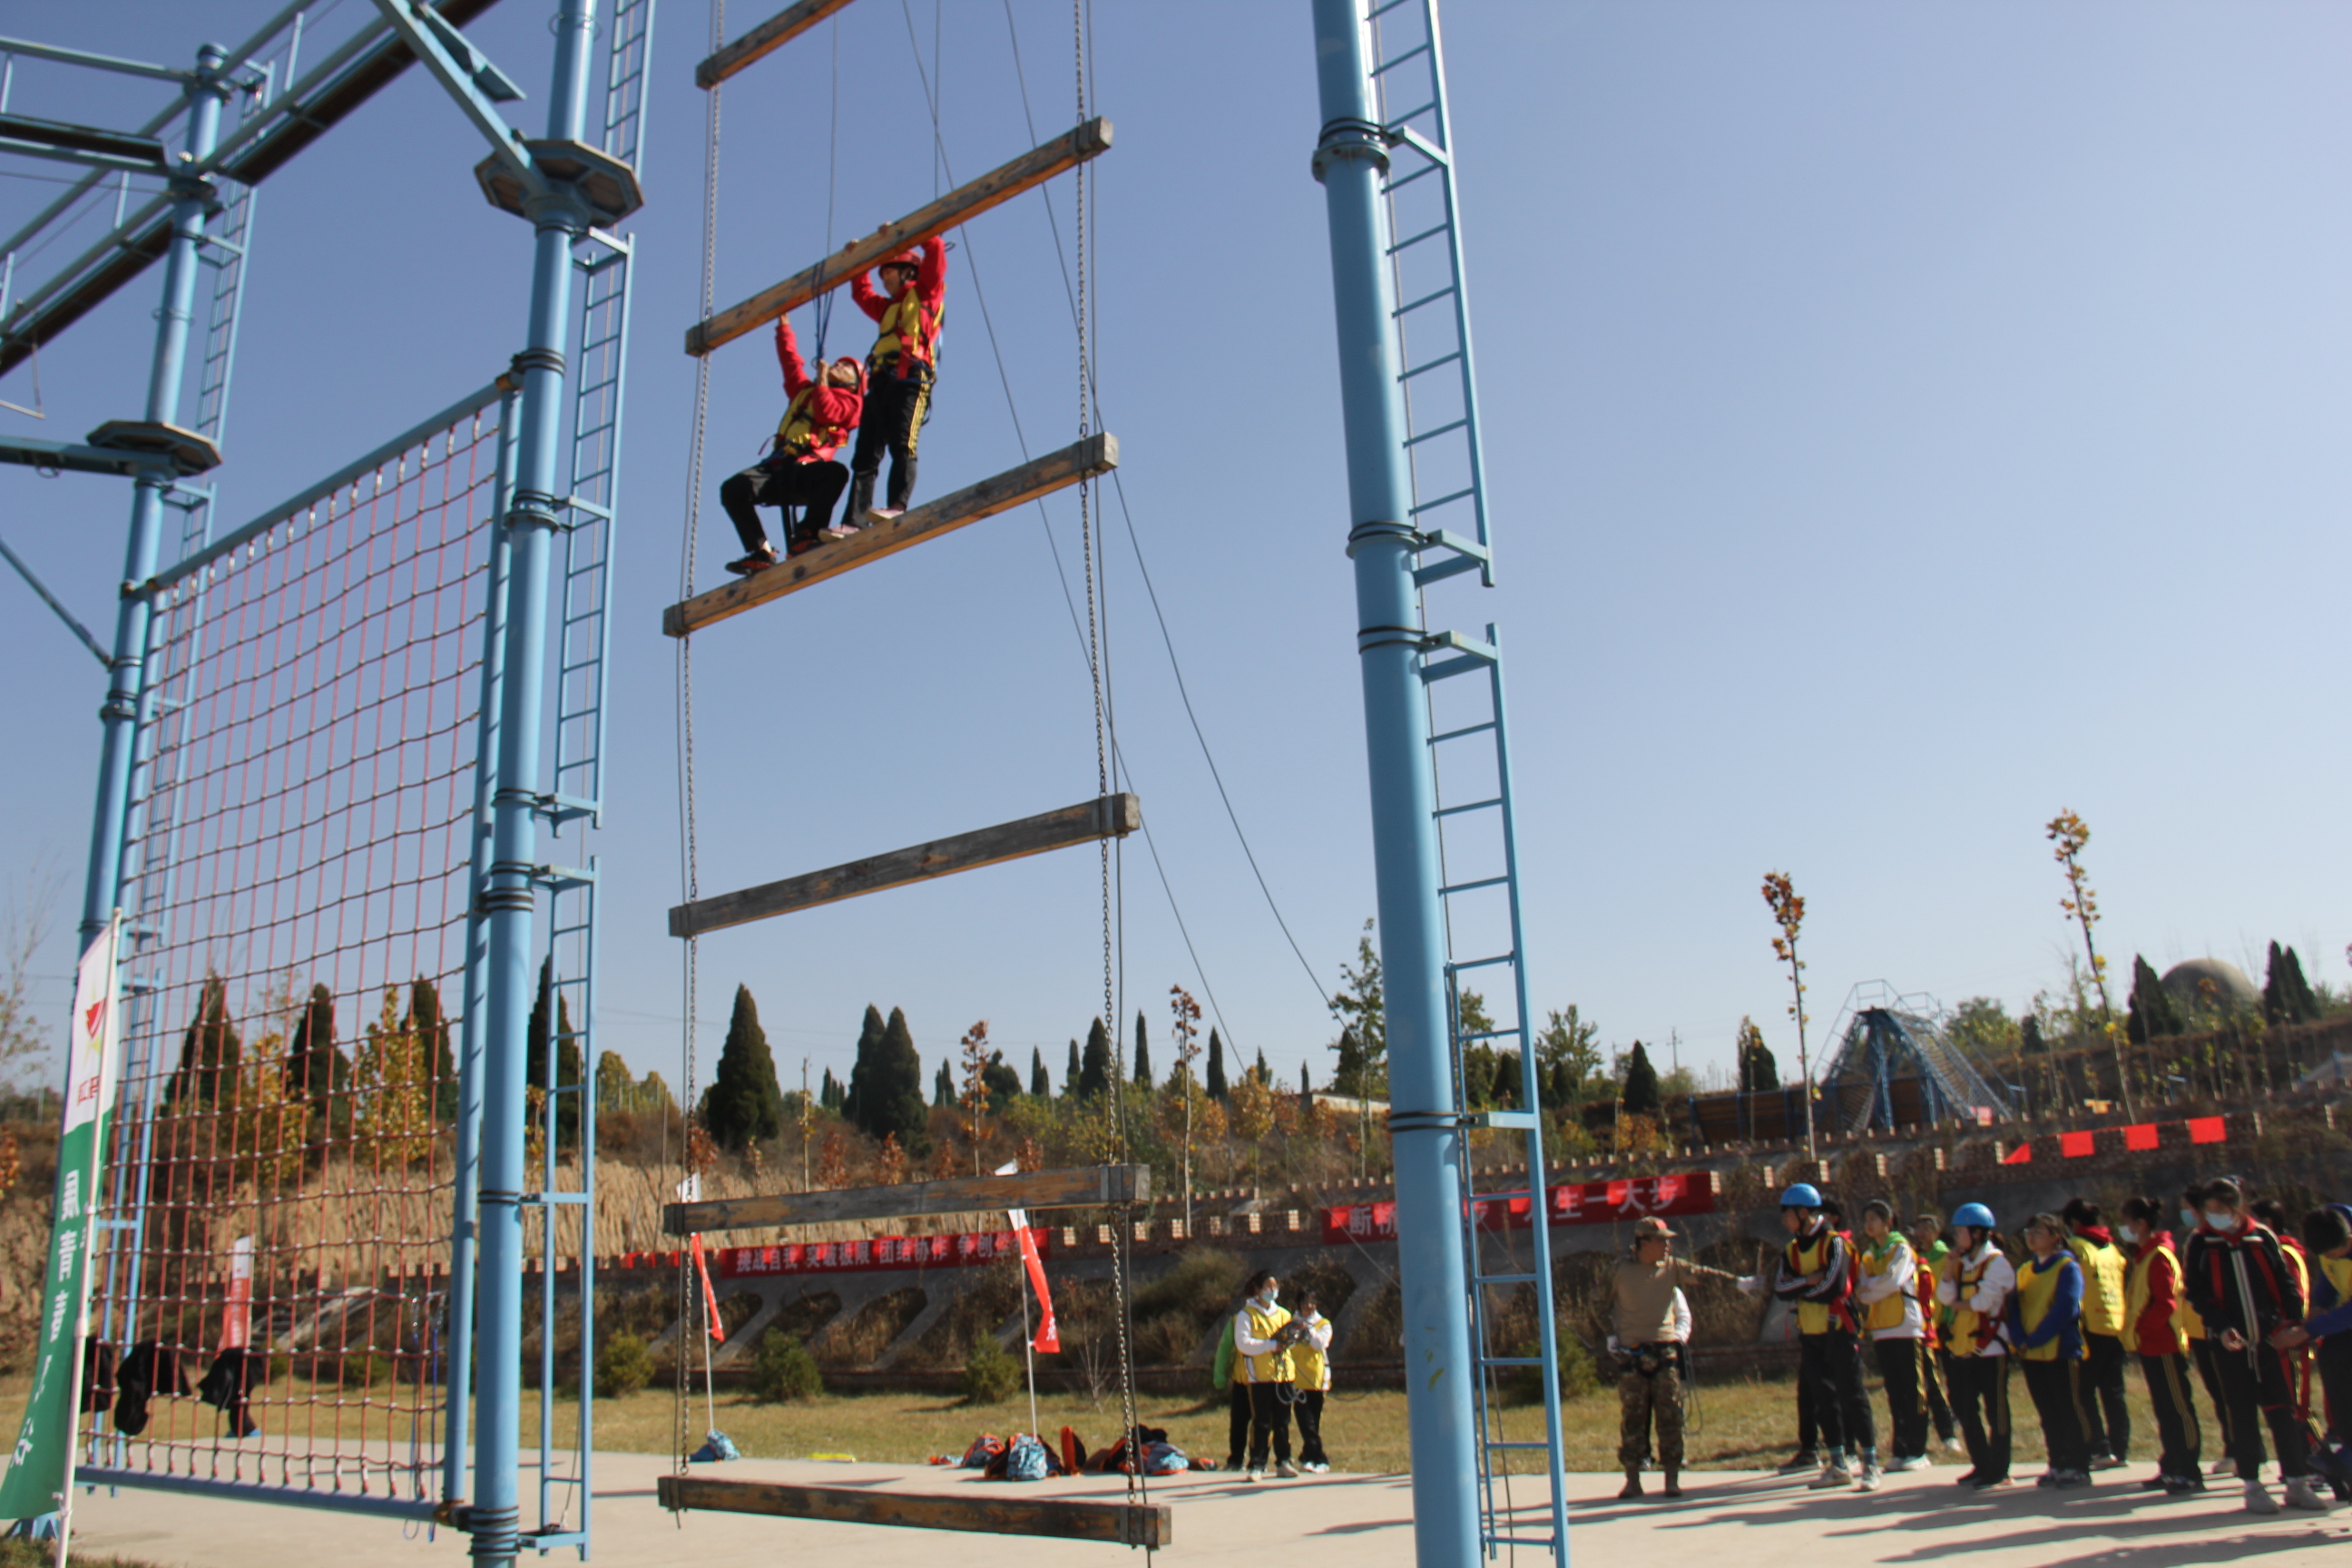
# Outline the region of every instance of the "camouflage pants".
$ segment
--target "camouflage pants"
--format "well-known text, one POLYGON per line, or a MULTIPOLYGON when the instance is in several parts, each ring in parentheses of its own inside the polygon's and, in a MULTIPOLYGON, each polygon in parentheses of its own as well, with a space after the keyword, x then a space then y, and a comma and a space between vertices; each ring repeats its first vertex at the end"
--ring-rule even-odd
POLYGON ((1651 1426, 1654 1417, 1658 1462, 1663 1469, 1679 1470, 1684 1461, 1684 1403, 1679 1370, 1666 1368, 1646 1376, 1634 1370, 1620 1375, 1621 1423, 1620 1465, 1630 1469, 1651 1458, 1651 1426))

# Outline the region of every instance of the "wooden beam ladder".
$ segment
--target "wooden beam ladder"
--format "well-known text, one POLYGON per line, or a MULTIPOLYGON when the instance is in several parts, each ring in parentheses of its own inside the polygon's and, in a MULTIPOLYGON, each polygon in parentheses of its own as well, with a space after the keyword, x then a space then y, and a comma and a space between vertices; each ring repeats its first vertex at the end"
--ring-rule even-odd
POLYGON ((832 257, 687 330, 685 352, 697 358, 849 281, 887 257, 998 206, 1051 178, 1108 150, 1114 132, 1109 119, 1097 117, 940 197, 909 216, 848 244, 832 257))
POLYGON ((845 7, 852 0, 801 0, 719 50, 697 65, 694 78, 698 88, 711 89, 845 7))
POLYGON ((1128 835, 1141 826, 1139 802, 1134 794, 1119 793, 1041 815, 677 906, 669 911, 669 933, 676 938, 696 937, 725 928, 1058 848, 1128 835))
POLYGON ((1152 1548, 1166 1547, 1172 1542, 1172 1513, 1168 1505, 1063 1498, 971 1497, 902 1493, 865 1488, 802 1486, 666 1474, 657 1480, 661 1505, 673 1510, 700 1509, 848 1523, 1055 1537, 1152 1548))
POLYGON ((1150 1202, 1150 1167, 1139 1163, 1055 1170, 668 1205, 663 1208, 663 1228, 668 1234, 680 1236, 729 1230, 1002 1211, 1126 1205, 1150 1202))
POLYGON ((824 542, 808 552, 665 608, 663 631, 679 637, 749 609, 1113 469, 1118 463, 1118 438, 1105 431, 1002 474, 911 509, 897 518, 866 526, 844 540, 824 542))

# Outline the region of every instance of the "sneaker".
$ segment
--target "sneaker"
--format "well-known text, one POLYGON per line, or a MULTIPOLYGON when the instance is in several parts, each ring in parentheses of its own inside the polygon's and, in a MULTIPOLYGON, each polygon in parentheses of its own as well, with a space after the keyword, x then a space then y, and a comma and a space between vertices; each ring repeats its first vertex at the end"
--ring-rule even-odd
POLYGON ((821 531, 824 537, 836 540, 853 537, 860 530, 854 524, 844 522, 835 522, 828 525, 821 531))
POLYGON ((898 508, 881 507, 870 509, 866 515, 869 519, 878 521, 888 521, 903 516, 906 509, 898 508))
POLYGON ((1979 1479, 1979 1473, 1976 1469, 1972 1468, 1955 1478, 1955 1484, 1965 1486, 1974 1485, 1979 1479))
POLYGON ((1874 1462, 1864 1462, 1856 1482, 1857 1489, 1867 1492, 1878 1490, 1883 1482, 1883 1473, 1879 1466, 1874 1462))
POLYGON ((2095 1458, 2090 1467, 2094 1470, 2103 1470, 2127 1468, 2129 1460, 2113 1456, 2100 1456, 2095 1458))
POLYGON ((2035 1479, 2034 1485, 2040 1489, 2053 1489, 2059 1484, 2059 1478, 2063 1472, 2053 1469, 2047 1469, 2035 1479))
POLYGON ((2094 1470, 2109 1468, 2116 1462, 2105 1449, 2091 1449, 2087 1458, 2086 1468, 2094 1470))
POLYGON ((2093 1484, 2088 1471, 2082 1469, 2068 1469, 2056 1472, 2056 1479, 2052 1483, 2056 1489, 2071 1489, 2093 1484))
POLYGON ((824 542, 821 537, 809 536, 807 537, 796 537, 791 541, 787 552, 787 557, 798 557, 819 547, 824 542))
POLYGON ((2191 1475, 2184 1475, 2169 1479, 2164 1485, 2163 1489, 2168 1495, 2178 1496, 2200 1493, 2206 1489, 2206 1484, 2202 1477, 2191 1475))
POLYGON ((1252 1483, 1262 1481, 1265 1478, 1265 1471, 1261 1467, 1252 1466, 1244 1473, 1245 1480, 1252 1483))
POLYGON ((1278 1479, 1296 1479, 1301 1472, 1291 1460, 1286 1458, 1278 1461, 1274 1473, 1278 1479))
POLYGON ((2284 1489, 2286 1507, 2306 1511, 2325 1512, 2332 1510, 2333 1503, 2319 1494, 2305 1478, 2296 1477, 2287 1480, 2284 1489))
POLYGON ((1319 1475, 1328 1474, 1331 1467, 1326 1462, 1317 1461, 1304 1464, 1300 1467, 1308 1472, 1319 1475))
POLYGON ((2005 1476, 1990 1478, 1979 1477, 1972 1479, 1970 1484, 1974 1490, 1980 1492, 2007 1487, 2011 1484, 2011 1478, 2005 1476))
POLYGON ((1819 1469, 1821 1463, 1817 1452, 1811 1448, 1800 1451, 1778 1468, 1777 1473, 1782 1475, 1792 1475, 1819 1469))
POLYGON ((2179 1479, 2167 1474, 2160 1473, 2153 1477, 2144 1479, 2137 1484, 2137 1489, 2147 1491, 2169 1490, 2179 1479))
POLYGON ((1853 1484, 1853 1474, 1842 1463, 1831 1463, 1823 1466, 1819 1473, 1809 1484, 1809 1489, 1822 1490, 1842 1489, 1853 1484))
POLYGON ((1899 1457, 1887 1465, 1885 1469, 1889 1473, 1901 1473, 1928 1469, 1932 1463, 1925 1455, 1899 1457))
POLYGON ((2281 1503, 2269 1494, 2265 1487, 2258 1480, 2250 1480, 2243 1484, 2244 1508, 2247 1512, 2261 1515, 2277 1515, 2281 1510, 2281 1503))
POLYGON ((1955 1453, 1965 1452, 1965 1442, 1958 1436, 1949 1436, 1942 1438, 1942 1446, 1945 1451, 1955 1453))
POLYGON ((780 558, 772 545, 765 545, 761 549, 754 551, 739 559, 726 563, 726 570, 732 574, 747 577, 778 563, 780 558))
POLYGON ((2210 1476, 2218 1478, 2234 1474, 2234 1460, 2225 1455, 2210 1463, 2207 1468, 2206 1473, 2210 1476))

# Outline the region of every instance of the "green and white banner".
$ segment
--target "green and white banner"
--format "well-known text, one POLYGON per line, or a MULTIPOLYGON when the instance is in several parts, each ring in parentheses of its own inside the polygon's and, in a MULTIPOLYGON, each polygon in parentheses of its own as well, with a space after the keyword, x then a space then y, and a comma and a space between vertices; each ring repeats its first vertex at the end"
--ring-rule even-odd
POLYGON ((119 998, 115 958, 120 916, 86 950, 78 971, 69 1046, 54 1224, 36 1369, 20 1432, 0 1485, 0 1518, 27 1518, 60 1510, 68 1493, 82 1368, 81 1343, 86 1334, 100 1165, 116 1082, 119 998))

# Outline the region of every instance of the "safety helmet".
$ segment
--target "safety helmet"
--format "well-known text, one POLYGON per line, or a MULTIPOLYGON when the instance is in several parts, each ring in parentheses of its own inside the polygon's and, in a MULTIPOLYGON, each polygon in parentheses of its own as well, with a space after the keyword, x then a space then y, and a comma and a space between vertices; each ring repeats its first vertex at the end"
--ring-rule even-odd
POLYGON ((893 267, 903 267, 910 268, 918 268, 919 265, 916 252, 911 248, 889 255, 875 264, 877 270, 893 267))
POLYGON ((1972 1202, 1962 1205, 1953 1214, 1951 1223, 1955 1226, 1990 1231, 1996 1226, 1995 1215, 1986 1205, 1972 1202))
POLYGON ((1822 1195, 1816 1187, 1809 1184, 1798 1183, 1788 1187, 1780 1199, 1780 1206, 1786 1208, 1796 1208, 1817 1210, 1822 1206, 1822 1195))

